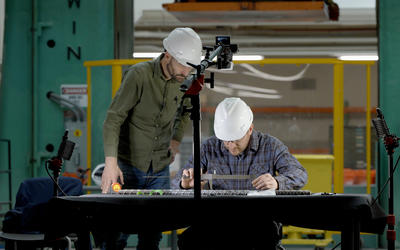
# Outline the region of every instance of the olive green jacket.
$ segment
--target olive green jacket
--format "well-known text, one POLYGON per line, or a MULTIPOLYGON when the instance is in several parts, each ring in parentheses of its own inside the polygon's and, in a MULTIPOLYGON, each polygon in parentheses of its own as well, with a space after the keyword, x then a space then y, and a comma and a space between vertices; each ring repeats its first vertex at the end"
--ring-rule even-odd
POLYGON ((132 165, 145 172, 149 169, 151 163, 155 173, 160 171, 169 165, 172 156, 168 149, 171 139, 181 141, 184 133, 184 129, 189 119, 189 114, 181 115, 179 109, 184 93, 179 90, 180 83, 174 79, 166 80, 162 72, 160 61, 163 56, 162 55, 154 60, 137 64, 130 67, 124 76, 121 86, 117 92, 107 112, 103 127, 104 151, 106 157, 110 156, 115 157, 132 165))

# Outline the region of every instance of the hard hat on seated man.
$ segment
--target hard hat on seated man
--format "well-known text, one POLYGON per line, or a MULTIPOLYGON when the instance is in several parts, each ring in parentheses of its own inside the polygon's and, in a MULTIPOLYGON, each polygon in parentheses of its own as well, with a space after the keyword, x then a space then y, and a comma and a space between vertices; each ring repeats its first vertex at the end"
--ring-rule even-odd
POLYGON ((173 78, 180 82, 182 82, 190 73, 194 68, 189 66, 188 62, 194 65, 199 65, 201 61, 202 49, 202 43, 200 38, 194 30, 190 28, 175 28, 163 41, 163 45, 166 52, 162 62, 164 65, 164 70, 167 78, 173 78))
POLYGON ((226 98, 220 103, 218 105, 215 112, 214 125, 214 131, 217 138, 223 141, 224 145, 229 151, 232 155, 236 156, 242 153, 247 147, 250 141, 251 136, 254 127, 253 123, 253 114, 250 108, 244 101, 239 98, 235 97, 229 97, 231 98, 226 98))

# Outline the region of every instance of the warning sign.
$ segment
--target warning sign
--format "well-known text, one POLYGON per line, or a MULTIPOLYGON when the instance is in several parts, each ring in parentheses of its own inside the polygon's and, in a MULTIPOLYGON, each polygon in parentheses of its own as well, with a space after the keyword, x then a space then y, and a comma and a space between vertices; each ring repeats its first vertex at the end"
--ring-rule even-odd
POLYGON ((73 134, 75 135, 73 136, 80 137, 82 135, 82 131, 80 129, 76 129, 73 134))
POLYGON ((88 101, 87 94, 87 85, 85 84, 64 84, 62 85, 61 86, 61 96, 76 104, 81 107, 87 107, 87 99, 88 101))

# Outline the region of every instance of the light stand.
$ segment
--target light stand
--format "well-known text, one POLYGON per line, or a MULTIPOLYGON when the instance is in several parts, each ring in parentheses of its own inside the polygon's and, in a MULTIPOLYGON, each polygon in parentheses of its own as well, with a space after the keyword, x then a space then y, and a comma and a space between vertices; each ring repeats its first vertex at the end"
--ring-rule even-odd
MULTIPOLYGON (((192 107, 190 108, 184 108, 183 112, 191 112, 191 119, 193 122, 193 154, 194 176, 194 199, 199 201, 201 198, 201 177, 200 156, 201 134, 200 124, 201 116, 201 109, 199 93, 201 90, 204 82, 210 83, 212 89, 214 86, 214 75, 212 72, 209 79, 204 79, 204 73, 205 69, 218 63, 212 61, 214 58, 219 56, 227 47, 220 43, 217 48, 213 51, 210 56, 210 51, 214 48, 208 47, 204 47, 207 51, 205 58, 199 65, 195 65, 188 63, 191 66, 196 69, 196 74, 194 74, 186 80, 183 83, 180 87, 181 91, 185 92, 184 98, 190 98, 192 107)), ((219 61, 217 66, 220 68, 221 61, 219 61)))
POLYGON ((194 175, 194 196, 195 200, 201 200, 201 179, 200 156, 200 151, 201 129, 200 121, 201 119, 200 102, 200 98, 198 93, 193 95, 186 95, 191 101, 192 108, 188 109, 185 108, 184 110, 191 113, 190 117, 192 121, 193 125, 193 153, 194 175))
POLYGON ((388 155, 389 163, 388 161, 389 177, 389 187, 388 210, 388 215, 387 220, 388 228, 387 232, 388 248, 390 250, 394 250, 395 248, 396 232, 394 226, 395 226, 394 203, 393 196, 394 198, 393 181, 393 176, 394 172, 393 165, 393 159, 394 149, 399 146, 399 138, 396 136, 390 133, 381 110, 377 107, 377 118, 372 120, 374 126, 378 137, 383 138, 384 144, 388 155))

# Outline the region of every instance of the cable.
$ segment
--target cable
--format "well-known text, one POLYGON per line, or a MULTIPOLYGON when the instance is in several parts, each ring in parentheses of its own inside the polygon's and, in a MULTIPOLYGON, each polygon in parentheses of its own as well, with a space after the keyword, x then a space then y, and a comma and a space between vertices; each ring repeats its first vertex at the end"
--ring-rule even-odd
POLYGON ((57 187, 60 192, 63 192, 61 193, 65 196, 68 196, 61 188, 59 185, 50 173, 48 169, 48 160, 46 160, 45 163, 45 168, 47 173, 53 182, 57 187))
POLYGON ((341 245, 341 242, 338 243, 338 244, 334 246, 331 250, 333 250, 337 248, 337 247, 341 245))
MULTIPOLYGON (((374 205, 377 200, 378 200, 380 196, 383 192, 385 190, 386 186, 390 180, 390 175, 389 177, 384 184, 381 190, 378 194, 376 198, 373 201, 371 205, 374 205)), ((400 155, 397 159, 395 166, 393 170, 393 174, 394 174, 396 169, 398 165, 399 159, 400 161, 400 155)))
MULTIPOLYGON (((390 177, 389 177, 384 184, 381 190, 373 201, 371 205, 371 206, 374 205, 381 195, 385 189, 390 179, 390 177)), ((393 174, 394 174, 398 165, 400 159, 400 155, 397 159, 396 163, 393 170, 393 174)), ((338 244, 334 246, 331 250, 333 250, 337 248, 337 247, 341 245, 341 242, 338 243, 338 244)))

